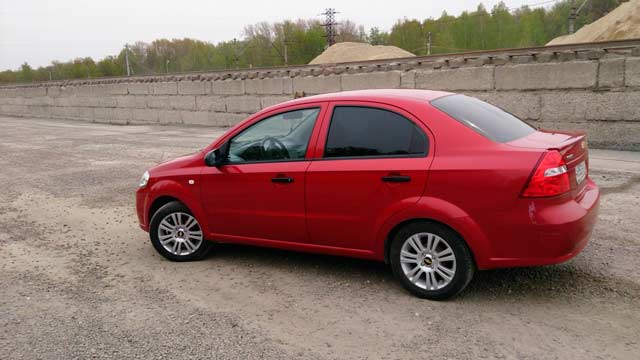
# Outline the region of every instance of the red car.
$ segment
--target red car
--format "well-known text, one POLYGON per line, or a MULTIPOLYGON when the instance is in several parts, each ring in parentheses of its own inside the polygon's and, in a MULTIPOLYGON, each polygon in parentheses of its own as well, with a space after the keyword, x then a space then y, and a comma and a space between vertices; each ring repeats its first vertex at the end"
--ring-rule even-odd
POLYGON ((161 255, 176 262, 201 259, 215 243, 237 243, 385 261, 406 289, 418 296, 431 299, 446 299, 463 291, 477 269, 553 264, 568 260, 584 249, 596 221, 600 191, 588 176, 588 150, 583 134, 536 130, 510 113, 472 97, 437 91, 409 90, 367 90, 320 95, 293 100, 263 110, 235 126, 202 151, 158 165, 144 174, 137 192, 137 212, 141 228, 149 232, 152 244, 161 255))

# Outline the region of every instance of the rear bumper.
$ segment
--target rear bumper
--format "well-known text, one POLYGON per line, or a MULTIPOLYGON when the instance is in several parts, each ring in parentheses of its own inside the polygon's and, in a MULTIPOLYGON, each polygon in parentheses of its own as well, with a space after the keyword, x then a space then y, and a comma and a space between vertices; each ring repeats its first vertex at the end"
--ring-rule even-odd
POLYGON ((587 244, 589 240, 597 219, 600 194, 598 187, 589 178, 583 193, 576 199, 562 203, 548 205, 541 201, 528 203, 526 220, 523 220, 523 216, 517 216, 522 222, 511 227, 512 232, 496 243, 492 241, 492 257, 488 260, 486 268, 533 266, 555 264, 567 261, 582 251, 587 244))

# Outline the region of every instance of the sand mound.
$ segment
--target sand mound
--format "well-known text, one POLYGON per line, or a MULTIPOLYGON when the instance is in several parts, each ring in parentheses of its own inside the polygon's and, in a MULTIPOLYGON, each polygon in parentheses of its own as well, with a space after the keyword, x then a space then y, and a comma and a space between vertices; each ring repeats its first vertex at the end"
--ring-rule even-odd
POLYGON ((414 57, 415 55, 409 52, 394 46, 381 46, 383 45, 374 46, 366 43, 342 42, 334 45, 328 48, 322 53, 311 61, 309 64, 320 64, 335 63, 359 61, 370 60, 387 59, 407 57, 414 57))
POLYGON ((631 0, 622 4, 605 16, 590 24, 584 26, 573 34, 558 37, 546 44, 548 45, 556 45, 578 43, 603 41, 629 39, 640 38, 640 0, 631 0))

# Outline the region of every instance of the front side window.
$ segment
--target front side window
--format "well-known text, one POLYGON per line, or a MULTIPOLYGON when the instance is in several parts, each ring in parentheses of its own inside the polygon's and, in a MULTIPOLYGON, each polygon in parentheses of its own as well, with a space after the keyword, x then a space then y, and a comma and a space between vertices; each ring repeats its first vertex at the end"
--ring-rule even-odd
POLYGON ((420 129, 410 120, 394 112, 377 108, 349 106, 339 106, 334 109, 326 144, 325 153, 325 158, 356 157, 399 156, 411 156, 426 155, 428 147, 428 140, 424 132, 420 129))
POLYGON ((320 109, 312 108, 291 111, 272 116, 264 119, 246 129, 231 140, 229 144, 229 162, 234 163, 250 162, 295 160, 304 159, 311 134, 320 109))

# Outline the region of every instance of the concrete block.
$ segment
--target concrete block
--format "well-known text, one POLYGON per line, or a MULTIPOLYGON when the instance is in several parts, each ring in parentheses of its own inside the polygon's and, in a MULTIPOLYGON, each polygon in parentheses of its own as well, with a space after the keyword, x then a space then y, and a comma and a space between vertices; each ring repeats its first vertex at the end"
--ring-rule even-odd
POLYGON ((573 61, 575 62, 553 63, 542 63, 495 67, 495 85, 497 90, 504 90, 557 89, 580 88, 592 88, 596 86, 598 62, 594 61, 573 61))
POLYGON ((196 110, 205 111, 213 111, 226 112, 226 104, 223 97, 212 95, 207 96, 196 96, 195 100, 196 104, 196 110))
MULTIPOLYGON (((609 92, 593 94, 591 101, 584 104, 586 109, 586 119, 591 120, 622 121, 632 121, 640 123, 640 92, 609 92)), ((617 126, 617 123, 610 125, 617 126)))
POLYGON ((151 89, 153 90, 150 92, 156 95, 176 95, 178 92, 177 82, 156 82, 150 84, 151 89))
POLYGON ((627 58, 625 65, 625 86, 640 86, 640 58, 627 58))
POLYGON ((195 100, 195 96, 181 95, 177 96, 168 96, 169 103, 171 108, 176 109, 191 110, 195 110, 196 106, 195 100))
POLYGON ((203 111, 190 111, 181 113, 182 119, 182 123, 189 125, 215 125, 215 117, 213 112, 203 111))
MULTIPOLYGON (((91 97, 87 97, 82 99, 81 106, 96 107, 117 107, 117 101, 116 97, 106 96, 99 96, 97 97, 93 96, 91 97)), ((62 98, 54 98, 57 106, 65 106, 60 104, 69 104, 72 102, 71 97, 66 97, 62 98)))
POLYGON ((182 122, 182 115, 183 111, 179 110, 159 110, 158 113, 159 119, 159 123, 164 124, 181 124, 182 122))
POLYGON ((421 89, 444 90, 491 90, 494 86, 494 81, 493 77, 495 67, 470 67, 465 68, 446 70, 438 70, 418 71, 415 78, 416 88, 421 89))
POLYGON ((266 78, 265 79, 261 79, 245 80, 245 94, 284 94, 284 78, 266 78))
POLYGON ((212 82, 212 93, 218 95, 240 95, 244 94, 245 90, 245 82, 242 80, 221 80, 212 82))
POLYGON ((516 55, 511 58, 512 63, 517 64, 521 64, 530 63, 534 61, 534 57, 531 55, 516 55))
POLYGON ((60 89, 60 87, 55 86, 51 86, 46 88, 47 89, 46 92, 48 96, 52 97, 59 96, 61 92, 60 89))
POLYGON ((293 79, 291 78, 284 78, 283 81, 283 93, 286 94, 293 94, 293 79))
POLYGON ((508 92, 489 92, 467 93, 467 95, 476 97, 501 108, 513 114, 523 120, 536 120, 540 119, 541 105, 540 95, 536 93, 510 91, 508 92))
POLYGON ((293 99, 293 95, 283 95, 281 96, 271 96, 261 97, 260 102, 261 100, 261 108, 264 108, 279 104, 286 101, 293 99))
POLYGON ((177 96, 150 96, 146 98, 147 107, 151 108, 162 109, 174 109, 191 110, 195 110, 196 106, 195 101, 195 96, 183 95, 179 95, 177 96))
POLYGON ((104 85, 105 90, 107 94, 112 95, 124 95, 128 94, 128 88, 127 84, 123 83, 114 83, 112 84, 108 84, 104 85))
POLYGON ((146 100, 145 96, 125 95, 115 97, 117 107, 128 108, 138 108, 142 109, 147 107, 146 100))
POLYGON ((547 63, 545 62, 550 62, 554 57, 554 53, 552 52, 540 52, 542 53, 535 54, 535 60, 538 62, 547 63))
POLYGON ((586 128, 589 146, 593 148, 601 148, 632 151, 640 151, 640 122, 621 122, 614 125, 606 121, 590 121, 586 123, 586 128))
MULTIPOLYGON (((107 96, 109 95, 107 86, 103 84, 98 84, 96 85, 91 85, 89 88, 88 92, 93 96, 107 96)), ((60 95, 58 96, 66 96, 66 86, 65 88, 64 86, 59 88, 60 90, 60 95)))
POLYGON ((598 88, 615 87, 620 87, 624 85, 624 58, 613 58, 609 59, 601 59, 598 71, 598 88))
POLYGON ((293 78, 293 92, 303 92, 306 94, 320 94, 324 93, 337 92, 341 91, 341 76, 333 75, 329 76, 322 76, 314 77, 310 76, 293 78))
POLYGON ((75 108, 68 108, 71 113, 70 119, 71 118, 91 122, 94 118, 94 108, 86 107, 77 107, 75 108))
POLYGON ((416 72, 414 71, 406 71, 401 74, 400 83, 400 88, 407 89, 414 89, 416 86, 416 82, 415 80, 416 76, 416 72))
POLYGON ((576 59, 576 55, 574 51, 561 51, 556 54, 558 60, 563 61, 572 61, 576 59))
POLYGON ((230 97, 226 97, 225 100, 226 108, 227 112, 236 113, 252 113, 257 111, 261 109, 261 102, 259 97, 253 96, 234 96, 230 97))
POLYGON ((199 81, 182 81, 177 83, 178 87, 178 93, 184 95, 202 95, 207 94, 211 92, 211 82, 199 81))
POLYGON ((541 94, 541 114, 540 118, 542 121, 565 122, 584 122, 587 117, 587 104, 593 100, 593 93, 589 92, 566 92, 552 92, 541 94))
POLYGON ((139 123, 158 123, 159 119, 158 110, 156 109, 133 109, 132 116, 132 122, 139 123))
POLYGON ((149 108, 160 109, 170 109, 171 105, 169 101, 169 96, 163 96, 151 95, 145 98, 147 107, 149 108))
POLYGON ((129 83, 128 85, 127 83, 128 89, 128 93, 134 95, 146 95, 150 93, 149 90, 149 84, 147 83, 129 83))
POLYGON ((401 77, 400 72, 396 71, 391 72, 376 72, 341 76, 341 88, 343 91, 364 89, 375 89, 396 88, 400 88, 401 77))
POLYGON ((112 117, 111 114, 113 109, 111 108, 94 108, 94 120, 100 122, 105 122, 112 117))
POLYGON ((111 120, 116 122, 119 123, 127 123, 132 120, 132 116, 133 112, 132 109, 118 108, 113 108, 111 114, 112 118, 111 120))

